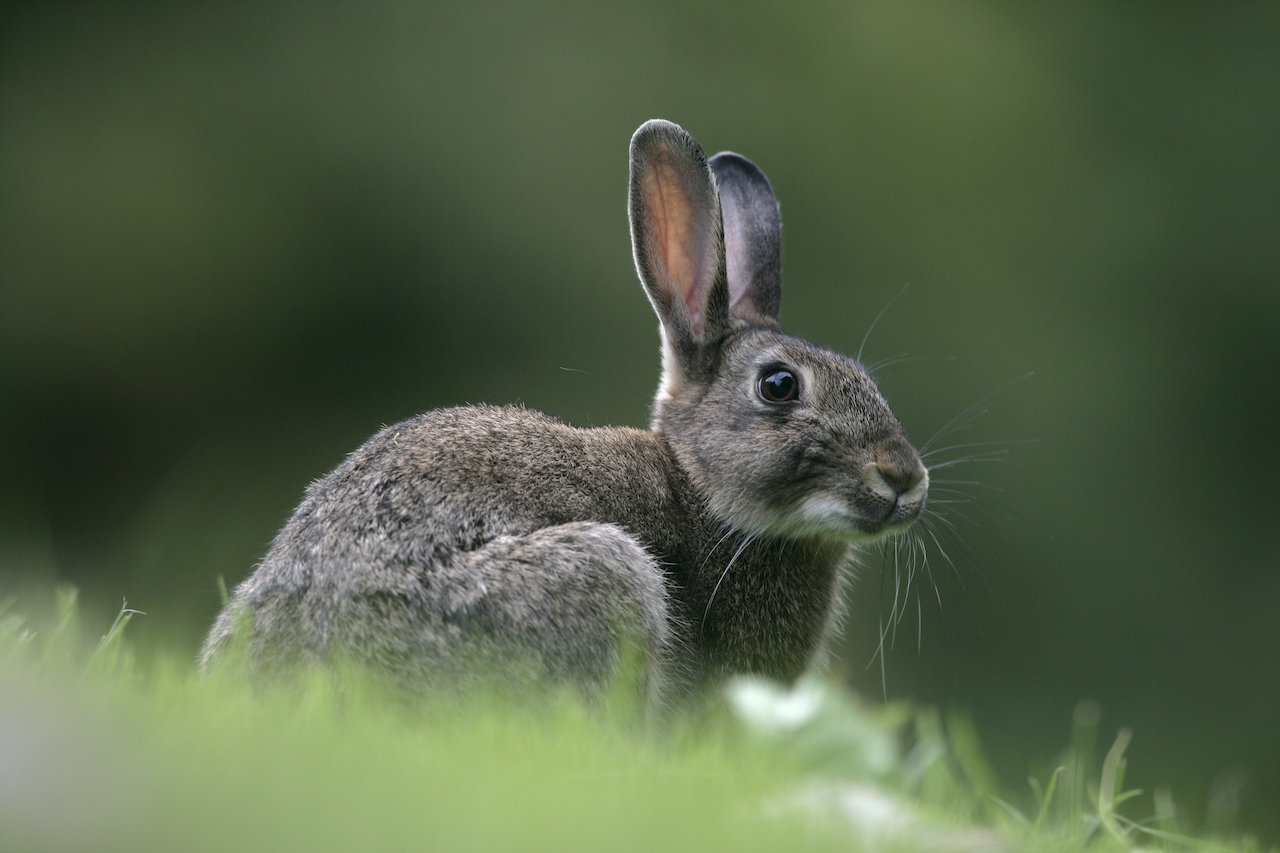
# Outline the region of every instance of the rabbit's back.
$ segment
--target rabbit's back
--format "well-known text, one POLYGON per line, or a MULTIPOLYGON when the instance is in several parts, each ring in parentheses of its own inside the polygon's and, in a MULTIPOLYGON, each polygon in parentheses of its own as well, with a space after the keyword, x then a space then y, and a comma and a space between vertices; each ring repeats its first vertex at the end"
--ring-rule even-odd
POLYGON ((475 406, 430 411, 379 431, 324 479, 313 484, 296 514, 275 544, 302 547, 326 538, 327 558, 357 557, 362 545, 374 545, 382 559, 390 548, 405 549, 405 556, 414 560, 434 558, 422 549, 469 550, 496 536, 524 534, 541 527, 578 520, 611 521, 633 516, 640 506, 650 514, 673 510, 673 483, 679 475, 659 439, 648 431, 616 427, 578 428, 538 411, 512 406, 475 406))
POLYGON ((551 416, 524 408, 481 406, 430 411, 380 431, 328 475, 314 483, 254 574, 239 587, 206 642, 202 657, 212 662, 238 629, 246 632, 253 669, 273 674, 340 657, 351 658, 400 687, 413 689, 492 677, 503 683, 540 678, 580 683, 594 691, 610 677, 624 642, 635 641, 656 664, 670 657, 672 637, 666 580, 653 555, 688 525, 689 489, 658 437, 648 431, 618 427, 575 428, 551 416))

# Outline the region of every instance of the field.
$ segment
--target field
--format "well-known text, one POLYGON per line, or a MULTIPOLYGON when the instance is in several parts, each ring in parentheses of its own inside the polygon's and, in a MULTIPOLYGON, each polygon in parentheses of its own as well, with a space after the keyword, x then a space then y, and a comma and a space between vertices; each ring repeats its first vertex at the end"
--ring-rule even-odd
POLYGON ((352 677, 321 675, 291 690, 254 689, 228 671, 201 678, 190 662, 153 654, 144 666, 129 641, 130 620, 146 618, 125 608, 101 638, 86 636, 74 588, 57 589, 47 616, 27 618, 10 599, 0 616, 0 833, 5 851, 316 850, 1031 850, 1262 850, 1251 839, 1187 837, 1168 795, 1144 796, 1123 786, 1128 731, 1099 733, 1096 709, 1082 704, 1060 765, 1018 792, 998 791, 971 722, 963 713, 862 702, 826 682, 812 681, 787 694, 767 684, 733 684, 722 708, 660 732, 644 731, 620 700, 589 709, 567 696, 529 710, 497 700, 447 704, 427 711, 402 707, 352 677))

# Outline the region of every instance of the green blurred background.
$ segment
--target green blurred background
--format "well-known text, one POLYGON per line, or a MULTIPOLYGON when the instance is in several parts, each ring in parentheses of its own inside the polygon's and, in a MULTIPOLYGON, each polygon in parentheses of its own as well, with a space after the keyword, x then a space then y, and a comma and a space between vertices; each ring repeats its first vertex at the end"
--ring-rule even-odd
MULTIPOLYGON (((1008 787, 1052 763, 1078 699, 1100 702, 1104 738, 1133 725, 1129 782, 1172 783, 1180 808, 1203 821, 1243 783, 1241 824, 1280 838, 1280 549, 1274 527, 1280 459, 1280 4, 890 3, 871 5, 509 4, 6 5, 0 15, 0 587, 13 591, 72 580, 105 622, 123 598, 148 614, 130 626, 141 645, 191 654, 218 606, 217 579, 246 576, 307 485, 380 426, 432 407, 467 402, 521 402, 583 424, 644 424, 657 373, 656 323, 631 268, 625 206, 627 140, 642 120, 661 116, 685 125, 709 151, 737 149, 766 170, 783 205, 787 330, 853 353, 877 314, 905 287, 867 339, 865 361, 912 355, 876 375, 909 434, 920 444, 970 405, 1003 387, 955 442, 1007 441, 1005 462, 959 468, 977 501, 945 510, 958 531, 940 537, 956 571, 932 548, 938 593, 918 585, 884 668, 888 696, 970 708, 1008 787)), ((876 639, 892 600, 876 555, 862 574, 837 669, 868 696, 882 694, 876 639)))

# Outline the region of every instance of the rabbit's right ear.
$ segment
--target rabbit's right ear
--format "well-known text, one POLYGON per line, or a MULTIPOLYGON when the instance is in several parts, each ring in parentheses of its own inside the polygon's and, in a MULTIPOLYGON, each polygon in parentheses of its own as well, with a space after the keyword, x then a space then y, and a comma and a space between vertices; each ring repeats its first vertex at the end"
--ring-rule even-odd
POLYGON ((704 154, 697 142, 679 126, 662 120, 651 120, 637 129, 630 146, 629 210, 634 257, 638 274, 663 326, 668 382, 679 382, 683 374, 710 369, 711 350, 729 329, 729 295, 726 281, 720 207, 715 182, 704 154))
POLYGON ((777 327, 781 293, 781 225, 777 201, 768 180, 761 170, 745 157, 731 152, 721 152, 708 160, 716 181, 723 222, 727 280, 732 314, 750 324, 777 327))

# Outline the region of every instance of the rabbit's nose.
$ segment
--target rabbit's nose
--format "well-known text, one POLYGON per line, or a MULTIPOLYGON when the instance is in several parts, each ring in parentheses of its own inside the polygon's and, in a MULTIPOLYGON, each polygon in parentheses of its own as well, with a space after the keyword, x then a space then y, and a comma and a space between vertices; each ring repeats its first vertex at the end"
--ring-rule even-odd
POLYGON ((863 469, 864 480, 869 488, 878 498, 880 521, 887 523, 910 522, 922 512, 928 487, 928 473, 913 452, 908 458, 884 458, 867 464, 863 469))
POLYGON ((894 491, 895 497, 908 493, 920 483, 926 475, 925 469, 918 460, 913 460, 913 464, 903 464, 895 460, 893 461, 878 461, 873 465, 870 473, 894 491))
POLYGON ((888 497, 896 498, 911 491, 925 479, 924 467, 918 459, 878 459, 863 469, 863 473, 872 484, 872 488, 888 497))

